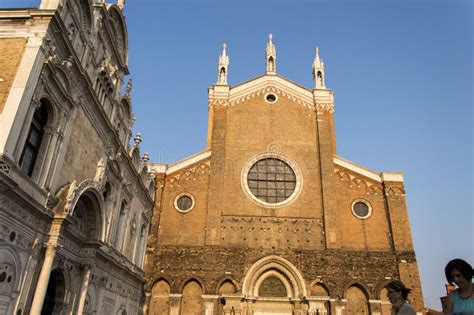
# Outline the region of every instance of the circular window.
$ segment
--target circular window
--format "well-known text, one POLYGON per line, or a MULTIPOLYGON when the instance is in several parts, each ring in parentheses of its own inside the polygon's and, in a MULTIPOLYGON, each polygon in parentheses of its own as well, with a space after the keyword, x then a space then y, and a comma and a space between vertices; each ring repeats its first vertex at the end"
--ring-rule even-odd
POLYGON ((193 196, 187 193, 183 193, 179 195, 175 198, 175 200, 174 205, 177 210, 181 212, 187 212, 191 210, 194 207, 195 201, 193 196))
POLYGON ((370 205, 367 201, 360 199, 356 200, 352 203, 352 211, 355 216, 362 219, 368 218, 371 214, 372 210, 370 205))
POLYGON ((295 199, 301 189, 302 183, 300 171, 294 162, 280 154, 270 153, 255 157, 248 162, 242 173, 242 184, 246 193, 252 200, 261 205, 272 208, 280 207, 295 199))
POLYGON ((265 95, 265 100, 269 103, 275 103, 277 100, 277 96, 274 94, 270 93, 265 95))

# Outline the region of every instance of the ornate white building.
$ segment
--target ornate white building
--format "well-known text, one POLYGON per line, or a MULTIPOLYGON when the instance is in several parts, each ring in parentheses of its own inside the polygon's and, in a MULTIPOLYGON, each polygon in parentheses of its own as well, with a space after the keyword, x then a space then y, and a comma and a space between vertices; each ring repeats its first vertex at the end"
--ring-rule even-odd
POLYGON ((124 3, 110 4, 85 0, 42 0, 39 9, 0 9, 0 314, 137 314, 140 308, 144 278, 142 267, 154 196, 154 182, 150 176, 147 153, 141 158, 140 149, 141 136, 136 134, 134 145, 129 145, 133 120, 131 101, 131 80, 122 94, 123 79, 127 74, 127 31, 122 10, 124 3))

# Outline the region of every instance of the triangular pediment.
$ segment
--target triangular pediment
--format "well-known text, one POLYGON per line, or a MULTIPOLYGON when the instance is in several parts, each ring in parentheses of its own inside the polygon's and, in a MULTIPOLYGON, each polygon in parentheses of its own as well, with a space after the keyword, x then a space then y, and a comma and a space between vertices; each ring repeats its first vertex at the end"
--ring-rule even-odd
POLYGON ((271 92, 276 94, 281 97, 285 97, 308 108, 314 108, 313 93, 309 90, 287 79, 277 75, 263 75, 230 88, 228 105, 232 106, 271 92))

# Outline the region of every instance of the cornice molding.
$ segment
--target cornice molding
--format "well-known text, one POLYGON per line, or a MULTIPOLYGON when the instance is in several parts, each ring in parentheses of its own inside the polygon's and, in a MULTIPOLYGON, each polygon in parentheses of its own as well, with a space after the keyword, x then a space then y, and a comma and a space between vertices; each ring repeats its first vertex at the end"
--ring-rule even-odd
POLYGON ((207 150, 205 151, 197 154, 187 158, 172 165, 166 170, 166 175, 168 175, 175 172, 187 167, 193 164, 203 160, 210 157, 212 152, 211 150, 207 150))

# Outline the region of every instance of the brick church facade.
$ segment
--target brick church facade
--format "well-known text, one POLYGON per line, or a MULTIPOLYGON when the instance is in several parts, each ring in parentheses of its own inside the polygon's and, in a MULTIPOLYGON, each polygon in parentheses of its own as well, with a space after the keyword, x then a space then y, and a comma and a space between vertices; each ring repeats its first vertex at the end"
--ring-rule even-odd
POLYGON ((207 149, 173 165, 151 164, 156 177, 156 199, 145 259, 145 271, 147 275, 145 311, 153 314, 391 314, 384 286, 393 279, 399 279, 412 289, 411 302, 420 313, 424 304, 407 214, 403 177, 401 173, 373 171, 337 156, 334 126, 334 94, 325 84, 324 63, 319 57, 317 48, 313 66, 314 89, 310 90, 278 75, 276 71, 276 50, 270 35, 266 50, 266 71, 264 75, 231 87, 227 82, 229 62, 225 46, 219 59, 217 83, 209 88, 209 113, 207 149))

